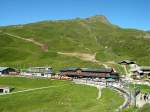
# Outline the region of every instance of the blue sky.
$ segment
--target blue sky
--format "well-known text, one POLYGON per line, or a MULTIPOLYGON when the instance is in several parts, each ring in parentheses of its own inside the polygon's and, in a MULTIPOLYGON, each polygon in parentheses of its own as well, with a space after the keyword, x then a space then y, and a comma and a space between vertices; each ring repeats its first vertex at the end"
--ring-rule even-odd
POLYGON ((134 28, 146 30, 150 30, 150 0, 0 0, 0 26, 6 25, 21 24, 28 23, 45 20, 50 20, 67 19, 79 17, 83 18, 96 15, 104 15, 108 18, 111 23, 118 25, 125 28, 134 28))

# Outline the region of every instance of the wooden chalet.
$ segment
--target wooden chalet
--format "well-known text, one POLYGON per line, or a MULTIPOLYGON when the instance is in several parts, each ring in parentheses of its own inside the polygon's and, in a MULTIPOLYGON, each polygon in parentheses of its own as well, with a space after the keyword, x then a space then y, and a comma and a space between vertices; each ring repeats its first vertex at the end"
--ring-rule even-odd
POLYGON ((61 70, 60 69, 60 74, 61 76, 65 76, 79 78, 111 78, 109 77, 116 79, 120 78, 119 77, 118 73, 115 73, 113 69, 111 68, 102 68, 98 69, 84 68, 72 67, 68 67, 66 68, 65 68, 61 70))
POLYGON ((110 75, 113 71, 113 69, 111 68, 105 68, 95 69, 83 68, 82 70, 82 74, 80 74, 84 77, 95 78, 106 78, 106 76, 110 75))
POLYGON ((80 77, 81 71, 81 69, 77 67, 68 67, 66 68, 65 68, 61 70, 60 71, 60 75, 62 76, 75 77, 80 77))

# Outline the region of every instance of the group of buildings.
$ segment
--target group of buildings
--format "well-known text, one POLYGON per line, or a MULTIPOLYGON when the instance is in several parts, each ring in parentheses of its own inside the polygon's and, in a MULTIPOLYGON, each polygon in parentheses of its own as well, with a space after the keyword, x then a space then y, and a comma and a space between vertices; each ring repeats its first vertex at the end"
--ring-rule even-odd
POLYGON ((53 73, 53 71, 51 67, 31 67, 25 70, 18 70, 14 68, 8 67, 0 67, 0 75, 21 75, 28 76, 43 77, 51 77, 51 76, 53 73))
POLYGON ((150 67, 146 66, 141 66, 136 63, 137 62, 126 60, 125 60, 118 63, 126 66, 128 66, 130 74, 134 77, 140 77, 138 78, 145 77, 150 78, 150 67))
MULTIPOLYGON (((119 78, 119 74, 115 72, 112 68, 101 68, 97 69, 87 68, 71 67, 68 67, 61 69, 59 73, 59 76, 62 77, 80 78, 106 78, 106 79, 108 78, 117 79, 119 78)), ((0 75, 21 75, 25 76, 42 77, 51 77, 54 73, 52 68, 50 67, 31 67, 25 70, 17 70, 13 68, 7 67, 0 67, 0 75)))
MULTIPOLYGON (((97 68, 99 69, 87 68, 71 67, 68 67, 64 68, 59 71, 59 75, 60 79, 65 77, 74 78, 80 78, 101 79, 106 79, 106 82, 117 81, 119 80, 119 73, 115 72, 113 68, 97 68)), ((50 67, 31 67, 25 70, 18 70, 14 68, 8 67, 0 67, 0 76, 11 75, 16 75, 36 77, 42 77, 49 78, 53 76, 51 75, 54 75, 53 69, 50 67)), ((125 66, 128 66, 129 68, 130 73, 135 77, 139 77, 148 76, 146 77, 150 78, 150 67, 146 67, 137 65, 135 62, 127 60, 125 60, 118 63, 125 66)), ((8 93, 10 92, 10 88, 6 86, 0 86, 0 93, 8 93)))
MULTIPOLYGON (((87 68, 71 67, 67 67, 62 69, 59 71, 59 76, 64 76, 74 78, 102 78, 109 79, 107 78, 117 79, 119 78, 119 74, 112 69, 114 68, 97 68, 99 69, 87 68)), ((23 70, 17 70, 13 68, 9 67, 0 67, 0 75, 6 75, 4 74, 11 75, 20 75, 27 76, 44 77, 51 77, 54 73, 52 68, 50 67, 31 67, 27 69, 23 70)), ((139 66, 136 62, 127 60, 124 60, 118 63, 125 66, 128 66, 130 72, 133 76, 137 76, 141 77, 147 75, 145 76, 150 77, 150 67, 139 66)))
MULTIPOLYGON (((74 78, 92 78, 92 79, 96 78, 100 78, 109 79, 109 81, 115 81, 119 79, 119 74, 115 72, 114 71, 112 68, 101 68, 97 69, 85 68, 71 67, 67 67, 62 69, 61 69, 59 73, 59 77, 61 77, 58 79, 63 79, 64 77, 67 78, 65 77, 74 78)), ((50 67, 31 67, 25 70, 19 70, 9 67, 0 67, 0 76, 11 75, 19 75, 29 77, 43 77, 47 78, 51 77, 54 73, 52 68, 50 67)), ((0 93, 8 93, 10 92, 10 88, 6 86, 0 86, 0 93)))
MULTIPOLYGON (((112 68, 101 68, 97 69, 89 68, 70 67, 66 67, 66 68, 61 69, 59 74, 61 75, 59 76, 65 76, 79 78, 85 77, 94 78, 105 78, 110 77, 115 78, 119 76, 112 68)), ((51 77, 54 73, 52 68, 50 67, 31 67, 27 69, 23 70, 17 70, 13 68, 9 67, 0 67, 0 75, 6 75, 4 74, 11 75, 18 75, 30 76, 45 77, 51 77)), ((144 76, 145 75, 150 76, 150 67, 143 66, 139 66, 136 62, 127 60, 124 60, 118 63, 125 66, 128 66, 129 70, 132 75, 140 76, 144 76)))
MULTIPOLYGON (((40 77, 47 77, 47 78, 52 76, 53 74, 52 68, 50 67, 31 67, 25 70, 18 70, 14 68, 8 67, 0 67, 0 76, 11 75, 20 75, 25 76, 40 77)), ((5 94, 10 92, 11 90, 12 89, 8 86, 6 86, 0 85, 0 95, 1 93, 5 93, 5 94)))

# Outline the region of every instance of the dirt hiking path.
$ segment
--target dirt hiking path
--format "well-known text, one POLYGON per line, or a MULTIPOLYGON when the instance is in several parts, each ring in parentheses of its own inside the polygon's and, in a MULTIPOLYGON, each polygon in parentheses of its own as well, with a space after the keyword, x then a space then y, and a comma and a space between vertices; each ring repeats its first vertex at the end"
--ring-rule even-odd
POLYGON ((43 51, 48 52, 48 49, 46 45, 34 40, 35 39, 29 38, 23 38, 23 37, 12 34, 8 33, 3 33, 12 37, 14 37, 25 41, 30 42, 42 48, 43 51))

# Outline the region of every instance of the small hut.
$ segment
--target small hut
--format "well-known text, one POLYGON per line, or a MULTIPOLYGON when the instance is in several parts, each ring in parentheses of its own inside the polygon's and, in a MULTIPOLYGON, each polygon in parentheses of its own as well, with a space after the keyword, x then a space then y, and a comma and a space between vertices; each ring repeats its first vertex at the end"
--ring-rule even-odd
POLYGON ((0 86, 0 93, 9 93, 10 91, 10 87, 6 86, 0 86))

